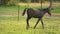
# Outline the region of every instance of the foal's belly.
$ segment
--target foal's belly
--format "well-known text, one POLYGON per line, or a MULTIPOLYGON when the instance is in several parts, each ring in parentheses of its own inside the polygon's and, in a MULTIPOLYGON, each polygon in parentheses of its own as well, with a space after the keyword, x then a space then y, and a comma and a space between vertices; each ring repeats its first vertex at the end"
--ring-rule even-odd
POLYGON ((41 18, 43 16, 36 15, 32 17, 36 18, 41 18))

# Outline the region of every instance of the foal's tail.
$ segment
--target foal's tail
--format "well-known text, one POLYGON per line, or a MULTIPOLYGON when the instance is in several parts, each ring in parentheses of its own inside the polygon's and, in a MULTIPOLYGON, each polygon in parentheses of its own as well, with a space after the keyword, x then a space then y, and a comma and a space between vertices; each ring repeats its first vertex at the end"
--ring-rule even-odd
POLYGON ((27 8, 25 8, 23 14, 22 12, 22 16, 24 16, 26 11, 27 11, 27 8))

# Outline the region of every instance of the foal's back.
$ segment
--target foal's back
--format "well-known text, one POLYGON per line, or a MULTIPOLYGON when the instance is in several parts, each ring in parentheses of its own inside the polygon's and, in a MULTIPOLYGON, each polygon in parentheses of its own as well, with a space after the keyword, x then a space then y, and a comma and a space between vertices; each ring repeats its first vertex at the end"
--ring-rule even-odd
POLYGON ((32 17, 38 18, 43 17, 44 13, 44 11, 39 10, 35 10, 31 8, 29 8, 28 11, 27 11, 29 16, 32 17))

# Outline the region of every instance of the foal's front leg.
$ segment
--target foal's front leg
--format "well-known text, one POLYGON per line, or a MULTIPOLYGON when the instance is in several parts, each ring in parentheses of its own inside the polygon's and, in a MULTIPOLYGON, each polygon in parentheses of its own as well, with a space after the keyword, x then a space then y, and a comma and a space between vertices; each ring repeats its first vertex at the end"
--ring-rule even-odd
POLYGON ((40 20, 40 18, 39 18, 35 26, 34 25, 34 29, 35 29, 40 20))

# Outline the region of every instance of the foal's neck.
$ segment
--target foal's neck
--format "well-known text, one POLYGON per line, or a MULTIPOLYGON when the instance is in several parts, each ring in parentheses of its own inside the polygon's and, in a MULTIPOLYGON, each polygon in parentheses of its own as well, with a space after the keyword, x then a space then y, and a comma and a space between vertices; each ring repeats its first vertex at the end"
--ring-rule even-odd
POLYGON ((42 11, 44 16, 49 10, 49 8, 44 8, 46 9, 42 9, 41 11, 41 13, 42 11))

